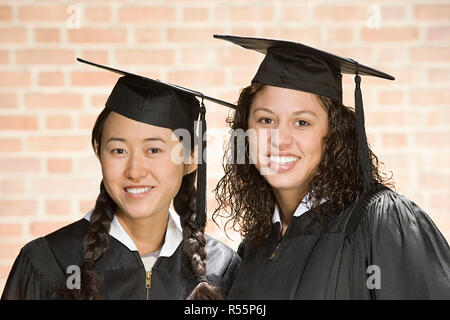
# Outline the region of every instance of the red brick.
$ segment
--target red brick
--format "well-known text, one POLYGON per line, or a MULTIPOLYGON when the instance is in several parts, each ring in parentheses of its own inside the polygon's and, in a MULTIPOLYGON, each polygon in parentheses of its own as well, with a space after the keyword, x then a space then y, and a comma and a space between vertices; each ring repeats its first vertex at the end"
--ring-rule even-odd
POLYGON ((77 178, 70 177, 66 178, 49 178, 35 179, 32 181, 31 188, 32 193, 36 195, 66 196, 76 194, 76 196, 97 194, 99 189, 99 183, 98 179, 86 178, 77 178))
POLYGON ((95 207, 95 203, 96 199, 91 199, 93 200, 80 200, 79 203, 79 211, 80 215, 84 215, 88 212, 95 207))
POLYGON ((182 13, 183 21, 190 22, 203 22, 208 20, 209 12, 208 13, 208 8, 195 7, 184 7, 182 13))
POLYGON ((367 11, 366 13, 367 8, 364 6, 337 6, 319 5, 314 8, 314 19, 319 20, 344 21, 352 21, 363 20, 367 19, 367 11))
POLYGON ((430 148, 440 148, 447 147, 448 145, 448 141, 450 141, 450 131, 443 131, 439 132, 419 132, 415 134, 414 135, 414 142, 415 146, 419 147, 430 148))
POLYGON ((60 32, 58 29, 35 29, 34 32, 35 41, 39 43, 42 43, 57 42, 61 41, 60 32))
POLYGON ((446 41, 447 43, 450 38, 450 26, 440 26, 438 27, 431 27, 427 29, 426 34, 426 38, 427 40, 436 41, 446 41))
POLYGON ((0 6, 0 21, 11 21, 12 19, 12 7, 10 6, 0 6))
POLYGON ((36 130, 38 127, 38 120, 36 116, 11 116, 3 115, 5 116, 0 116, 0 128, 3 130, 36 130))
POLYGON ((0 64, 9 64, 10 61, 9 56, 9 52, 6 50, 0 50, 0 64))
POLYGON ((95 115, 81 115, 79 118, 78 128, 82 129, 86 129, 91 130, 93 127, 98 116, 98 114, 93 114, 95 115))
POLYGON ((450 101, 450 91, 443 89, 419 89, 411 92, 410 97, 410 101, 411 105, 419 106, 436 105, 448 105, 448 101, 450 101))
POLYGON ((115 52, 116 60, 118 64, 123 65, 137 65, 141 64, 146 65, 159 65, 157 66, 166 65, 172 65, 174 62, 174 55, 173 51, 169 50, 121 50, 115 52))
POLYGON ((1 193, 6 194, 22 194, 26 192, 25 184, 24 180, 20 180, 8 179, 5 178, 0 181, 0 187, 1 193))
POLYGON ((219 65, 224 66, 249 66, 256 65, 262 59, 261 54, 253 51, 247 51, 249 50, 243 52, 241 48, 231 48, 227 50, 222 50, 218 52, 218 61, 219 65))
POLYGON ((185 70, 180 71, 174 71, 168 72, 168 82, 175 83, 193 88, 203 86, 220 86, 224 85, 225 79, 225 75, 224 71, 216 71, 212 70, 208 71, 201 70, 190 70, 192 71, 185 70), (207 82, 204 80, 207 79, 207 82))
POLYGON ((25 65, 42 64, 49 65, 68 64, 70 65, 75 64, 76 59, 74 50, 64 49, 25 49, 23 50, 18 50, 16 54, 17 58, 17 63, 25 65))
POLYGON ((371 42, 378 41, 386 42, 393 41, 397 42, 402 41, 408 41, 417 40, 419 32, 417 28, 413 27, 386 27, 388 28, 372 29, 362 29, 361 33, 361 37, 363 41, 371 42))
POLYGON ((422 189, 442 189, 447 188, 447 191, 450 186, 450 175, 448 174, 440 173, 428 172, 424 172, 426 173, 421 173, 419 177, 419 183, 422 189))
POLYGON ((169 7, 125 7, 118 10, 118 16, 119 22, 145 23, 152 22, 152 23, 161 22, 172 22, 176 20, 175 8, 169 7))
POLYGON ((411 60, 414 62, 419 62, 440 61, 450 61, 450 47, 417 47, 411 49, 411 60))
POLYGON ((382 143, 383 147, 387 147, 390 148, 392 147, 399 148, 407 146, 407 137, 405 134, 397 133, 384 133, 386 134, 382 134, 382 143))
POLYGON ((292 21, 294 22, 305 21, 309 18, 310 11, 308 7, 309 6, 296 6, 282 7, 281 10, 281 20, 284 21, 292 21))
POLYGON ((11 43, 26 42, 27 40, 27 33, 25 28, 11 27, 3 27, 1 28, 0 29, 0 43, 11 43))
POLYGON ((163 38, 163 30, 159 27, 155 27, 153 28, 136 28, 134 35, 135 39, 136 42, 141 43, 157 43, 162 42, 163 38))
POLYGON ((450 70, 448 69, 431 69, 427 71, 427 78, 429 82, 448 82, 450 79, 450 70))
POLYGON ((68 31, 68 38, 70 42, 75 43, 122 43, 126 42, 126 32, 124 29, 110 28, 82 28, 80 29, 73 29, 68 31))
POLYGON ((22 241, 15 242, 11 242, 9 241, 7 242, 0 242, 0 260, 5 260, 10 259, 12 264, 14 260, 18 255, 20 251, 24 244, 22 241))
POLYGON ((36 159, 28 158, 8 158, 6 159, 0 159, 0 172, 5 173, 35 173, 40 171, 40 160, 36 159))
POLYGON ((167 40, 170 42, 180 42, 184 43, 189 42, 193 42, 197 43, 202 42, 208 42, 217 44, 217 40, 213 38, 213 34, 221 34, 225 33, 226 29, 222 27, 204 28, 205 27, 185 28, 179 28, 169 27, 167 30, 167 40))
POLYGON ((5 87, 25 87, 30 85, 31 81, 31 77, 29 72, 21 71, 4 71, 0 72, 0 86, 5 87))
POLYGON ((36 200, 0 200, 0 216, 5 217, 29 216, 31 216, 37 213, 38 203, 36 200))
POLYGON ((8 94, 0 94, 0 108, 14 108, 18 107, 18 99, 16 94, 10 94, 6 93, 8 94))
POLYGON ((70 173, 72 169, 72 160, 70 159, 48 159, 47 162, 47 169, 49 173, 70 173))
POLYGON ((72 127, 72 117, 69 115, 47 115, 45 119, 45 127, 48 129, 71 129, 72 127))
POLYGON ((87 21, 103 22, 107 22, 111 21, 111 8, 107 7, 85 7, 84 12, 84 16, 87 21))
POLYGON ((29 147, 31 151, 79 151, 88 150, 90 142, 89 137, 77 135, 78 136, 49 136, 33 137, 29 138, 29 147))
POLYGON ((23 225, 20 223, 5 223, 5 222, 0 224, 0 238, 14 238, 21 237, 23 234, 23 225))
POLYGON ((336 27, 332 26, 332 27, 327 28, 327 42, 347 42, 354 41, 355 35, 355 28, 340 27, 336 27))
MULTIPOLYGON (((86 59, 86 60, 95 62, 101 64, 105 64, 107 65, 109 60, 108 57, 108 51, 92 50, 83 50, 82 53, 80 57, 86 59)), ((86 65, 82 67, 84 68, 88 67, 86 65)))
POLYGON ((420 20, 444 20, 449 21, 450 19, 450 5, 446 4, 444 5, 418 5, 414 6, 414 18, 420 20))
POLYGON ((322 35, 319 28, 315 27, 282 27, 284 28, 276 27, 270 27, 266 28, 263 28, 263 32, 265 36, 272 38, 277 38, 289 40, 294 41, 307 43, 311 44, 321 42, 322 39, 322 35))
POLYGON ((381 19, 384 21, 401 21, 405 19, 407 8, 406 6, 388 6, 382 5, 384 6, 380 7, 380 11, 381 19))
POLYGON ((22 140, 19 138, 0 138, 0 150, 4 152, 11 152, 22 151, 23 149, 22 140))
POLYGON ((66 12, 67 8, 66 6, 60 6, 23 6, 19 7, 19 11, 18 16, 20 20, 27 21, 46 21, 44 22, 53 21, 65 21, 69 18, 70 14, 66 12))
POLYGON ((66 200, 47 200, 45 204, 45 210, 46 214, 53 215, 67 215, 71 213, 71 202, 66 200))
POLYGON ((44 86, 63 86, 64 84, 64 76, 62 72, 40 72, 38 76, 38 81, 39 85, 44 86))
POLYGON ((117 80, 121 76, 110 72, 97 72, 84 71, 80 72, 71 72, 71 81, 72 85, 77 86, 108 86, 113 87, 117 80))
POLYGON ((63 110, 70 109, 81 109, 83 106, 83 97, 79 94, 53 93, 30 93, 25 95, 25 105, 29 108, 38 109, 46 109, 46 108, 63 110))
POLYGON ((404 93, 400 91, 380 91, 378 95, 378 100, 381 105, 398 106, 402 104, 404 99, 404 93))

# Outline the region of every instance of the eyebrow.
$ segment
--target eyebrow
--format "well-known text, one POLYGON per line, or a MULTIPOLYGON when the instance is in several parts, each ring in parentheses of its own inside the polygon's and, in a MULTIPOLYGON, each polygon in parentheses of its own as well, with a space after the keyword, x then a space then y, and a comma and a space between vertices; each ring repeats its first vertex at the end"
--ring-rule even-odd
MULTIPOLYGON (((308 110, 298 110, 300 111, 296 111, 291 114, 292 115, 296 116, 307 113, 307 114, 311 114, 313 116, 317 117, 317 114, 315 112, 308 110)), ((259 111, 264 111, 272 114, 276 114, 271 110, 266 108, 261 107, 263 108, 259 108, 255 109, 253 113, 255 113, 259 111)))
MULTIPOLYGON (((150 137, 148 138, 142 139, 143 142, 152 141, 160 141, 164 143, 166 143, 166 141, 160 137, 150 137)), ((105 142, 108 143, 112 141, 118 141, 126 143, 128 141, 124 138, 116 137, 111 137, 105 142)))

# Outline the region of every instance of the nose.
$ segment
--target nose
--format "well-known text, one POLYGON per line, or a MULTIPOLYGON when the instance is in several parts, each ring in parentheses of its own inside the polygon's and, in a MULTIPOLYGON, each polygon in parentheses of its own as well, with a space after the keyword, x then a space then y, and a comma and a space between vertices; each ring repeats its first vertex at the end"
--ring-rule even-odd
POLYGON ((284 125, 280 124, 275 128, 271 130, 271 147, 273 151, 274 147, 277 150, 281 151, 285 150, 289 148, 292 142, 292 136, 290 131, 288 125, 284 125))
POLYGON ((147 174, 147 168, 146 168, 144 159, 143 159, 137 155, 135 155, 131 154, 127 162, 127 166, 125 172, 125 176, 129 179, 133 181, 139 181, 144 178, 147 174))

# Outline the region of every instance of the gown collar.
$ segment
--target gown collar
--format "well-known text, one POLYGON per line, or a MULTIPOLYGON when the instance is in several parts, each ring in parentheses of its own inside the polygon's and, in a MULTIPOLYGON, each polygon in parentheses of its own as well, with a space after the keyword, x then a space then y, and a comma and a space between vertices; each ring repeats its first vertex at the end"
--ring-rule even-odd
MULTIPOLYGON (((293 216, 298 217, 310 210, 312 203, 312 201, 309 194, 307 194, 302 200, 296 209, 293 216)), ((280 209, 277 202, 275 202, 274 215, 273 213, 272 222, 273 224, 280 223, 280 227, 282 224, 280 214, 280 209)))
MULTIPOLYGON (((179 215, 173 210, 169 207, 169 216, 167 228, 165 236, 165 240, 160 252, 159 256, 163 256, 168 257, 172 256, 182 241, 183 237, 182 229, 179 215)), ((123 228, 115 215, 111 224, 109 234, 124 245, 131 251, 138 251, 136 245, 128 234, 123 228)), ((89 221, 93 210, 92 208, 83 218, 89 221)))

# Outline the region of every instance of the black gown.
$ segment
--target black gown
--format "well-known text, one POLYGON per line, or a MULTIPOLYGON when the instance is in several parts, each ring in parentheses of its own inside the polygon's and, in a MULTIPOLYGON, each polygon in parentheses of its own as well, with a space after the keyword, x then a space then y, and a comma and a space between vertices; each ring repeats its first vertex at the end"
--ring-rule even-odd
POLYGON ((280 231, 280 224, 276 222, 270 235, 260 246, 252 246, 241 243, 238 252, 242 258, 238 275, 228 295, 228 299, 375 299, 450 299, 450 250, 447 242, 428 216, 415 203, 386 188, 351 204, 339 215, 332 219, 326 224, 320 224, 313 216, 313 209, 298 217, 294 217, 282 238, 280 231))
MULTIPOLYGON (((110 247, 96 263, 95 267, 100 283, 100 291, 102 299, 168 299, 172 300, 185 299, 188 294, 196 285, 196 280, 191 268, 187 267, 180 244, 172 256, 168 257, 159 257, 152 268, 150 288, 147 288, 146 272, 138 251, 132 251, 110 235, 110 247)), ((23 247, 12 268, 2 295, 2 299, 58 299, 57 292, 67 287, 66 281, 74 272, 68 266, 75 265, 81 266, 82 260, 82 247, 83 239, 89 228, 89 222, 84 218, 46 236, 32 241, 23 247)), ((222 243, 206 235, 207 267, 207 278, 216 285, 220 286, 227 292, 237 273, 240 261, 240 257, 231 249, 222 243)))

